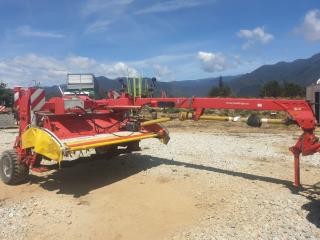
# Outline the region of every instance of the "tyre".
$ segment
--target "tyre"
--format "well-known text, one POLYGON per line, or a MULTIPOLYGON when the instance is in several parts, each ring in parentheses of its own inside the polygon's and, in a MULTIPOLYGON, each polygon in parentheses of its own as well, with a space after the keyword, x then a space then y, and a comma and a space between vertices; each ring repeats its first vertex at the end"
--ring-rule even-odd
POLYGON ((129 142, 127 145, 127 151, 130 152, 137 151, 141 151, 140 144, 139 146, 140 141, 132 141, 134 142, 129 142))
POLYGON ((261 119, 256 114, 252 114, 248 117, 247 121, 247 125, 253 127, 261 127, 262 123, 261 119))
POLYGON ((21 162, 20 164, 17 154, 14 150, 10 150, 3 152, 3 153, 0 160, 0 174, 1 180, 5 183, 9 185, 14 185, 25 182, 27 179, 29 175, 29 167, 21 162))

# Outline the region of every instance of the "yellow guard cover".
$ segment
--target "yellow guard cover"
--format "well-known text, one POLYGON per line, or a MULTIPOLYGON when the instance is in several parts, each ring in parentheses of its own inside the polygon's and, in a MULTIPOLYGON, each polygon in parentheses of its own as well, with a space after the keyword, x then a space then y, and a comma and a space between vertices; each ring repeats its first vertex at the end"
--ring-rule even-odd
POLYGON ((30 148, 34 148, 34 152, 35 152, 44 156, 50 159, 58 161, 61 161, 63 156, 62 151, 62 149, 58 142, 48 133, 45 131, 39 128, 28 128, 22 135, 22 149, 30 148))

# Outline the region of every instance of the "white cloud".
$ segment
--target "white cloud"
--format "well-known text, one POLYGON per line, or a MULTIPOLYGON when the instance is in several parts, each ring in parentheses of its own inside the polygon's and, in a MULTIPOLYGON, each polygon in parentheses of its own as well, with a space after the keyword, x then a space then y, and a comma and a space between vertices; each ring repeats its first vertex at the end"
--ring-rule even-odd
POLYGON ((32 80, 40 81, 42 86, 47 86, 59 84, 65 84, 67 73, 92 73, 98 76, 102 75, 111 78, 127 76, 137 76, 143 73, 144 76, 155 76, 162 81, 193 79, 204 77, 214 76, 213 73, 220 73, 229 74, 229 70, 233 71, 244 65, 243 62, 238 56, 226 55, 219 53, 214 53, 202 51, 196 54, 192 53, 172 55, 162 55, 136 61, 118 62, 110 62, 100 61, 89 57, 73 55, 62 58, 58 58, 43 56, 35 54, 29 54, 8 58, 0 58, 0 80, 7 82, 12 87, 16 85, 27 86, 33 85, 32 80), (199 65, 199 60, 201 63, 201 69, 199 65))
POLYGON ((21 26, 16 29, 16 33, 21 36, 30 37, 34 37, 51 38, 63 38, 66 36, 64 35, 59 33, 47 31, 41 31, 32 29, 31 27, 27 25, 22 25, 24 26, 21 26))
POLYGON ((156 3, 152 5, 141 9, 135 12, 137 14, 155 13, 160 12, 169 12, 179 10, 181 9, 194 7, 211 3, 215 2, 215 0, 171 0, 167 1, 161 1, 156 3))
POLYGON ((161 64, 157 64, 153 65, 153 66, 155 73, 155 77, 160 80, 165 80, 172 79, 172 72, 167 66, 159 65, 161 64))
POLYGON ((113 23, 113 20, 98 20, 94 22, 89 24, 90 25, 87 25, 85 32, 88 33, 94 33, 101 32, 105 31, 108 27, 109 25, 113 23))
POLYGON ((32 81, 36 80, 41 82, 41 85, 46 86, 65 83, 67 73, 77 73, 86 72, 93 73, 97 75, 104 75, 111 78, 126 76, 137 76, 137 70, 123 62, 107 63, 99 63, 95 60, 90 58, 79 56, 73 56, 62 59, 56 59, 56 58, 40 56, 35 54, 26 54, 28 55, 19 56, 12 58, 4 59, 0 59, 0 72, 1 80, 8 83, 11 87, 15 85, 28 86, 33 85, 32 81))
POLYGON ((154 66, 158 64, 163 65, 176 64, 174 63, 179 62, 190 61, 194 56, 194 54, 188 53, 187 54, 167 55, 159 55, 154 57, 148 58, 142 60, 134 61, 130 62, 131 65, 136 67, 139 68, 143 68, 149 66, 154 66))
POLYGON ((215 53, 199 51, 197 55, 202 64, 202 69, 206 72, 211 72, 209 73, 216 72, 226 70, 229 66, 227 59, 223 54, 219 53, 215 53))
POLYGON ((106 16, 110 13, 116 12, 120 10, 128 5, 134 2, 134 0, 88 0, 82 8, 80 13, 84 16, 86 16, 98 13, 104 13, 106 16))
MULTIPOLYGON (((144 75, 145 73, 150 76, 154 76, 158 79, 164 81, 169 81, 176 80, 177 75, 181 76, 187 72, 184 67, 188 64, 192 63, 194 67, 197 64, 194 64, 195 60, 194 53, 184 53, 186 54, 166 55, 160 55, 140 60, 134 61, 129 62, 129 64, 137 69, 141 70, 142 68, 144 75)), ((188 71, 191 68, 188 66, 188 71)))
POLYGON ((257 27, 251 30, 245 29, 240 30, 237 34, 238 37, 248 40, 242 46, 243 49, 247 49, 251 47, 253 45, 258 42, 263 44, 267 44, 268 43, 274 39, 274 37, 272 34, 268 33, 261 27, 257 27))
POLYGON ((53 85, 57 79, 61 76, 66 74, 67 72, 64 64, 57 60, 53 58, 48 57, 44 57, 33 54, 26 54, 28 55, 14 57, 14 58, 0 60, 0 74, 3 81, 7 82, 10 86, 19 85, 26 86, 32 84, 32 80, 38 80, 43 81, 47 84, 53 85), (49 81, 52 80, 52 82, 49 81))
POLYGON ((320 10, 316 9, 312 10, 310 10, 305 16, 303 24, 298 29, 297 27, 296 32, 302 34, 305 38, 306 40, 311 42, 320 41, 320 10))
POLYGON ((114 64, 100 64, 98 67, 97 72, 101 72, 100 73, 109 77, 121 77, 125 76, 134 77, 138 76, 138 71, 135 69, 122 62, 118 62, 114 64))
POLYGON ((87 57, 77 56, 75 56, 67 58, 67 64, 73 67, 80 67, 82 69, 88 69, 96 65, 96 61, 87 57))
POLYGON ((128 6, 136 0, 87 0, 85 4, 81 8, 80 14, 84 17, 90 18, 90 23, 86 27, 84 33, 96 33, 103 32, 108 29, 109 26, 116 22, 123 17, 128 15, 127 10, 128 6))

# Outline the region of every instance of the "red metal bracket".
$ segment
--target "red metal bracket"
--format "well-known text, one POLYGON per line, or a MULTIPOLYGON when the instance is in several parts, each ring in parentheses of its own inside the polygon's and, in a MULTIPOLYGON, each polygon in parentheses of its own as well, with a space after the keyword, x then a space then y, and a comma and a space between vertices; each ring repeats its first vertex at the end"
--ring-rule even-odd
POLYGON ((294 185, 295 187, 299 187, 301 186, 300 181, 300 157, 301 153, 304 156, 311 155, 320 151, 320 144, 318 140, 319 140, 315 135, 313 130, 304 130, 304 132, 299 138, 297 142, 293 147, 289 148, 292 153, 293 153, 294 157, 294 185))

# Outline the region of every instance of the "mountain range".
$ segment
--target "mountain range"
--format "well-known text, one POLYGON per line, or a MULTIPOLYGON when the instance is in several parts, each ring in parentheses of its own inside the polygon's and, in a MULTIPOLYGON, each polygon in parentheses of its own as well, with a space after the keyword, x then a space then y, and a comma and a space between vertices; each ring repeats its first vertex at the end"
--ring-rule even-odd
MULTIPOLYGON (((320 77, 320 53, 306 59, 299 59, 292 62, 280 62, 270 65, 264 65, 249 73, 243 75, 233 76, 222 76, 224 83, 230 86, 236 96, 247 96, 252 97, 259 96, 259 92, 262 85, 267 82, 273 80, 281 82, 292 82, 304 86, 306 86, 317 81, 320 77)), ((161 91, 165 91, 168 96, 179 96, 184 97, 197 96, 202 97, 207 96, 210 89, 218 84, 220 78, 206 78, 206 79, 175 81, 168 82, 160 81, 156 82, 155 95, 159 95, 161 91)), ((121 88, 120 78, 114 79, 110 79, 101 75, 100 77, 96 77, 96 86, 99 92, 105 92, 109 90, 116 90, 121 88)), ((55 87, 45 88, 50 95, 54 95, 55 87)))
MULTIPOLYGON (((161 91, 166 92, 167 96, 172 96, 170 97, 177 96, 187 97, 194 96, 207 96, 208 92, 212 86, 218 85, 219 78, 208 78, 204 79, 193 80, 173 81, 169 82, 157 81, 155 84, 155 94, 156 96, 160 95, 161 91)), ((120 79, 122 78, 114 79, 110 79, 103 76, 95 77, 96 85, 101 90, 99 91, 105 92, 111 89, 114 90, 121 88, 120 79)), ((227 76, 222 78, 225 82, 229 82, 236 77, 227 76)), ((151 78, 145 78, 150 84, 151 78)))
POLYGON ((307 86, 311 84, 316 82, 320 77, 320 53, 319 53, 307 59, 298 59, 292 62, 279 62, 275 64, 271 65, 264 65, 253 71, 251 73, 245 74, 234 79, 230 84, 233 90, 237 96, 258 96, 261 86, 265 83, 269 81, 275 80, 279 82, 292 82, 298 84, 302 86, 307 86))

